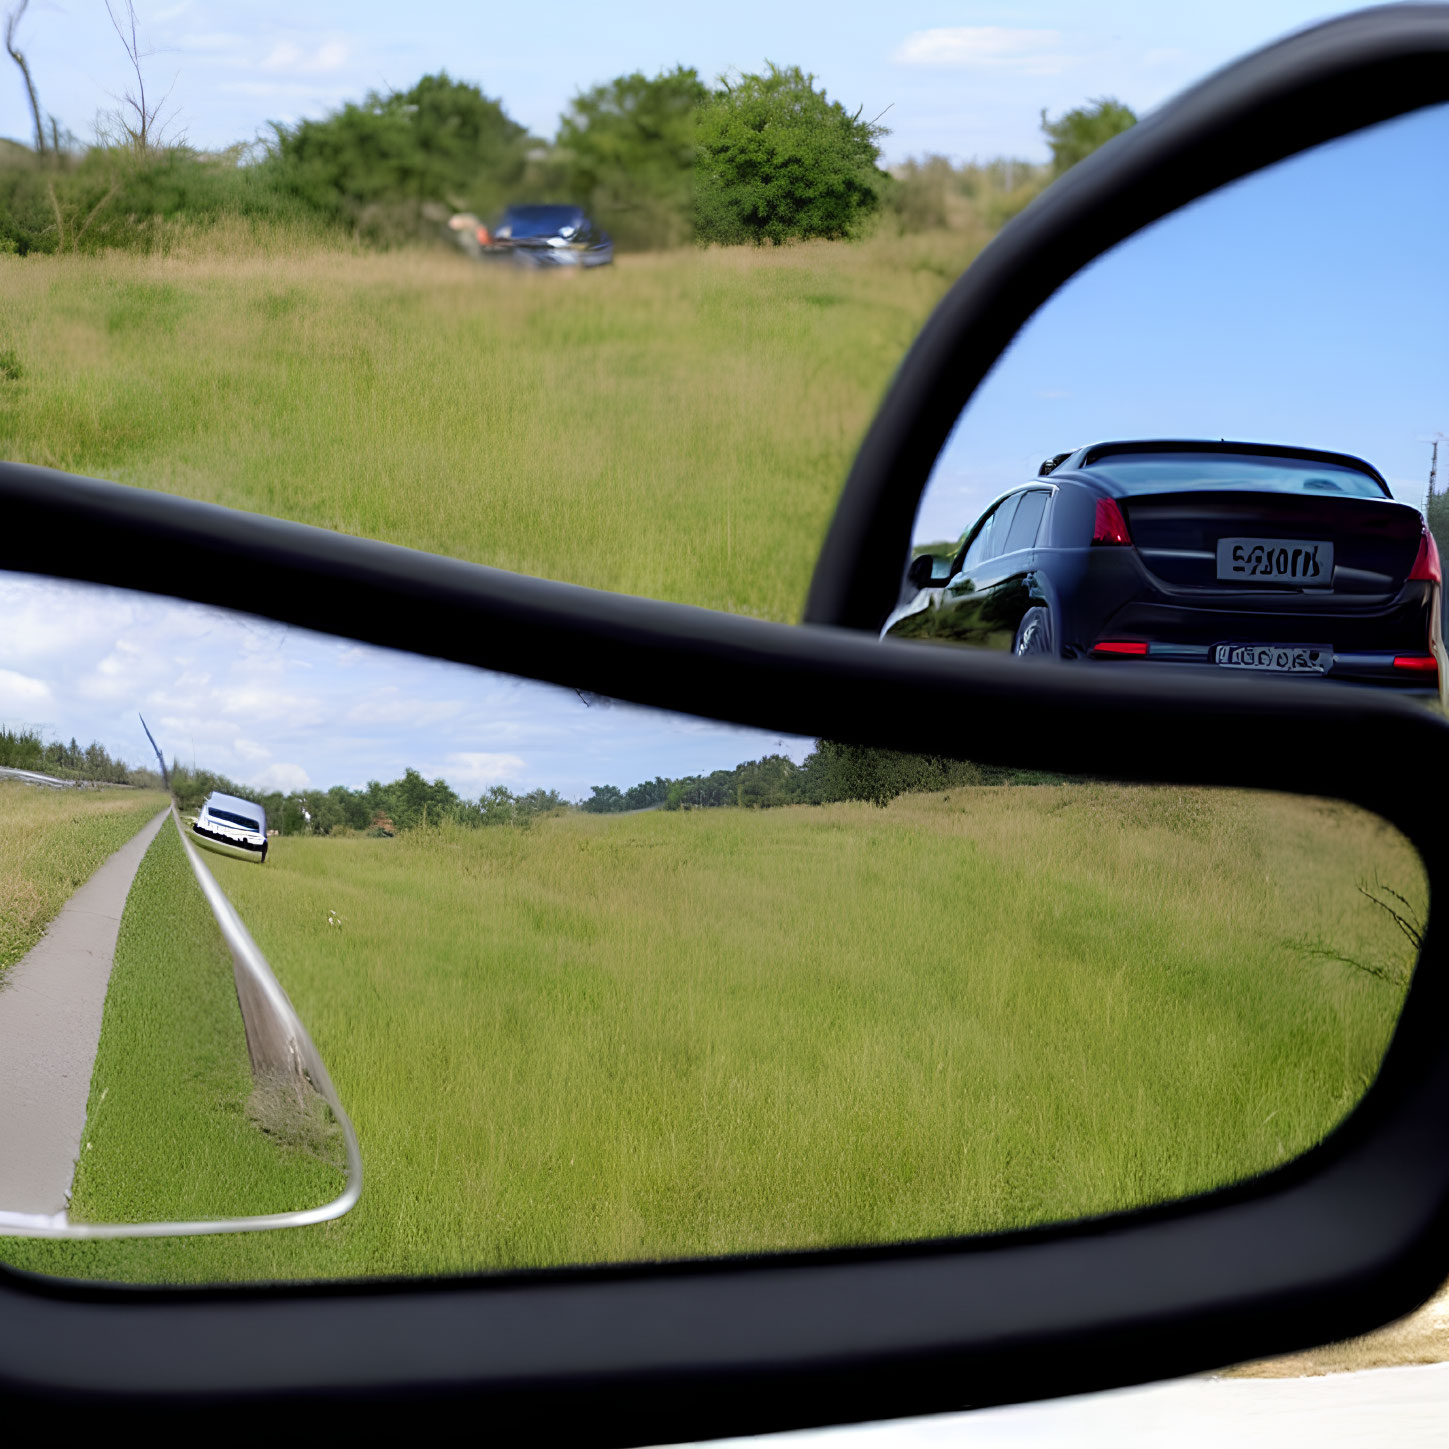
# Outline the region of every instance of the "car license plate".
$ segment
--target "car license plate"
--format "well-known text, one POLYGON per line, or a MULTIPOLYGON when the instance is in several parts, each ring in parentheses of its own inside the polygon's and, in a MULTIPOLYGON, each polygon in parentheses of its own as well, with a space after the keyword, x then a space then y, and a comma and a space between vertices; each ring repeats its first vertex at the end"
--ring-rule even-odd
POLYGON ((1217 544, 1217 576, 1220 581, 1250 582, 1256 581, 1317 583, 1326 586, 1331 583, 1333 564, 1333 544, 1324 541, 1241 538, 1222 538, 1217 544))
POLYGON ((1222 667, 1289 673, 1325 673, 1332 662, 1332 649, 1326 646, 1296 646, 1249 644, 1218 644, 1215 649, 1215 662, 1222 667))

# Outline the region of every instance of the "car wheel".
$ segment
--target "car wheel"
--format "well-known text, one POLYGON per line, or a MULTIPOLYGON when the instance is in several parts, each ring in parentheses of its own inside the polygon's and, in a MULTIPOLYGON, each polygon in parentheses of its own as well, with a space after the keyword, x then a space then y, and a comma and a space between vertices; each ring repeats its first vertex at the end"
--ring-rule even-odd
POLYGON ((1033 607, 1026 612, 1019 625, 1012 653, 1018 657, 1052 656, 1055 651, 1049 610, 1044 607, 1033 607))

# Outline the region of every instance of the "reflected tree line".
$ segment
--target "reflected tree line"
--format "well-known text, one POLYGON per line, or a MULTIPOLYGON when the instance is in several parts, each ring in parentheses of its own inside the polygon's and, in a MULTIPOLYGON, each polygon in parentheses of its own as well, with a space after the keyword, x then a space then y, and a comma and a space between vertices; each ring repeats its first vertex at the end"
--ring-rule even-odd
MULTIPOLYGON (((900 794, 954 787, 1061 783, 1067 776, 987 765, 936 755, 923 755, 820 740, 799 765, 786 755, 770 755, 706 774, 672 778, 660 776, 628 786, 596 785, 587 799, 569 802, 558 790, 539 788, 517 793, 499 784, 474 797, 462 796, 442 777, 429 781, 413 767, 391 783, 372 781, 359 790, 338 785, 324 790, 262 791, 216 772, 171 763, 170 785, 180 810, 194 812, 213 790, 255 801, 267 812, 268 826, 283 835, 369 834, 383 836, 446 822, 472 827, 509 826, 526 829, 542 816, 576 809, 599 815, 656 809, 671 811, 735 807, 756 809, 862 800, 882 806, 900 794)), ((98 745, 44 741, 37 732, 0 728, 0 765, 54 774, 64 778, 159 789, 163 782, 155 770, 132 768, 98 745)))
POLYGON ((25 770, 67 779, 161 789, 161 777, 156 771, 128 766, 125 762, 111 755, 96 741, 82 748, 73 736, 68 743, 58 740, 46 741, 37 730, 0 726, 0 767, 25 770))
POLYGON ((338 785, 325 790, 262 793, 209 771, 172 766, 171 786, 182 811, 196 810, 213 789, 256 801, 266 811, 269 827, 284 835, 361 833, 382 836, 445 822, 475 827, 506 825, 529 827, 537 817, 572 807, 559 792, 540 788, 517 794, 502 786, 492 786, 477 798, 462 797, 441 777, 430 782, 417 770, 409 767, 399 779, 386 783, 371 781, 361 790, 338 785))
POLYGON ((595 786, 592 794, 579 808, 594 813, 613 813, 654 808, 669 810, 730 807, 758 808, 864 800, 882 806, 900 794, 960 786, 1057 783, 1066 777, 1041 772, 989 766, 943 756, 914 754, 819 739, 814 750, 799 765, 785 755, 772 755, 708 774, 669 779, 660 776, 623 790, 613 785, 595 786))

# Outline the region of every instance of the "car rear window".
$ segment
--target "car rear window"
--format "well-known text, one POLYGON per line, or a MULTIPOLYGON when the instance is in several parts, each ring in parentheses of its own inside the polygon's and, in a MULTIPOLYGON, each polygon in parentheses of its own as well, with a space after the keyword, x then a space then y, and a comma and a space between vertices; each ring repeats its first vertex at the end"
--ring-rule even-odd
POLYGON ((1048 495, 1044 490, 1032 490, 1024 495, 1015 515, 1004 551, 1009 553, 1032 547, 1035 542, 1039 524, 1043 513, 1048 495))
POLYGON ((580 220, 579 212, 574 208, 561 206, 513 207, 505 215, 503 225, 509 229, 514 238, 546 237, 558 234, 563 226, 577 226, 580 220))
POLYGON ((1280 492, 1379 498, 1391 496, 1373 476, 1347 467, 1305 459, 1211 454, 1124 454, 1105 457, 1088 465, 1091 472, 1131 492, 1180 491, 1196 489, 1247 488, 1280 492))
POLYGON ((259 832, 261 828, 256 820, 225 810, 209 807, 207 812, 210 818, 225 821, 249 830, 259 832))

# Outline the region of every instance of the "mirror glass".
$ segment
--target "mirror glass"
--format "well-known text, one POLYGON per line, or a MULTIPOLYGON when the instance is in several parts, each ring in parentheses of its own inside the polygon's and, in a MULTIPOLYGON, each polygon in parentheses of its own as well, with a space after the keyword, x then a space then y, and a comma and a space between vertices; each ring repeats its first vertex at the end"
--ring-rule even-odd
MULTIPOLYGON (((67 1220, 79 1224, 265 1213, 334 1201, 346 1174, 325 1112, 301 1110, 248 1061, 248 1003, 186 850, 195 849, 302 1019, 361 1145, 365 1186, 351 1211, 289 1232, 103 1242, 0 1238, 0 1261, 63 1276, 158 1282, 371 1276, 711 1255, 989 1232, 1159 1202, 1246 1178, 1287 1161, 1331 1132, 1372 1082, 1399 1014, 1428 900, 1416 852, 1385 822, 1337 802, 1223 790, 1147 787, 900 755, 739 728, 316 635, 173 600, 0 575, 0 706, 8 777, 0 781, 0 1039, 23 1016, 37 1074, 5 1073, 0 1121, 29 1123, 35 1159, 72 1156, 67 1220), (76 1042, 69 1002, 51 988, 44 934, 123 851, 116 946, 92 1036, 76 1042), (46 1054, 84 1085, 63 1122, 35 1099, 46 1054), (146 732, 159 744, 178 812, 169 803, 146 732)), ((24 1163, 0 1152, 0 1209, 34 1209, 24 1163)))
POLYGON ((897 608, 883 624, 884 634, 1084 663, 1084 667, 1299 675, 1397 691, 1437 704, 1444 671, 1439 550, 1449 545, 1449 513, 1428 498, 1432 468, 1449 422, 1449 298, 1442 284, 1449 192, 1440 184, 1449 147, 1449 107, 1433 107, 1313 150, 1209 195, 1129 239, 1073 278, 1031 319, 964 411, 923 493, 897 608), (909 567, 922 554, 938 565, 909 567))

